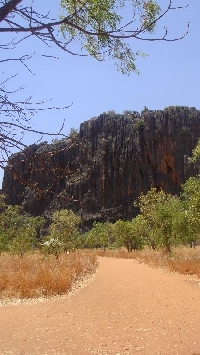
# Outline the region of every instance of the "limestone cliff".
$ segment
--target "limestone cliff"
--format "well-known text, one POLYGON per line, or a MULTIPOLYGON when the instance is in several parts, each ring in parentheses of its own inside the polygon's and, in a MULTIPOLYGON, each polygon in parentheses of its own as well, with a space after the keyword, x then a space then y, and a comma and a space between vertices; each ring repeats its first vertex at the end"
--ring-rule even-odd
POLYGON ((126 112, 124 116, 112 113, 102 114, 97 118, 92 119, 81 124, 79 133, 75 132, 65 139, 50 144, 44 143, 31 145, 22 152, 11 156, 3 181, 3 192, 6 196, 8 204, 24 204, 27 211, 34 215, 48 215, 54 210, 64 208, 71 209, 82 216, 83 223, 86 227, 91 225, 94 220, 105 220, 114 221, 118 219, 130 219, 138 212, 132 204, 141 192, 145 192, 152 187, 176 194, 180 193, 180 186, 188 177, 197 173, 194 164, 191 164, 188 158, 191 154, 200 136, 200 112, 194 108, 180 107, 169 107, 162 111, 153 111, 145 110, 140 114, 136 112, 126 112))

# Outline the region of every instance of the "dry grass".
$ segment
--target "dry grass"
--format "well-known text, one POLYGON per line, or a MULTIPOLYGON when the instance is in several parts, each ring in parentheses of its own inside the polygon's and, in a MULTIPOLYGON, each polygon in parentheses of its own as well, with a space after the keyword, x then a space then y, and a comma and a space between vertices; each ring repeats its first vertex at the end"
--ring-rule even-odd
POLYGON ((178 248, 174 248, 173 253, 169 255, 164 254, 160 251, 153 251, 149 249, 145 249, 142 251, 138 251, 129 253, 125 250, 119 251, 98 251, 96 255, 102 256, 113 257, 117 258, 136 259, 141 262, 143 262, 151 266, 165 268, 171 271, 177 272, 183 274, 197 275, 200 279, 200 246, 195 249, 184 247, 178 248))
POLYGON ((21 298, 46 297, 64 294, 69 291, 74 283, 79 279, 95 271, 97 264, 97 258, 94 253, 80 252, 75 252, 68 255, 64 254, 57 260, 54 256, 44 259, 40 253, 28 254, 23 257, 24 258, 10 256, 9 254, 0 254, 0 300, 21 298))
POLYGON ((6 300, 43 297, 48 297, 65 294, 70 291, 75 282, 91 273, 95 271, 97 266, 97 256, 104 256, 109 257, 134 259, 154 267, 159 267, 184 274, 188 274, 197 275, 200 279, 200 247, 193 249, 183 247, 174 249, 172 255, 168 256, 163 254, 162 252, 145 249, 142 251, 129 253, 124 250, 103 251, 99 250, 91 252, 84 252, 84 251, 61 255, 57 261, 54 256, 44 259, 42 255, 38 253, 28 254, 21 258, 16 256, 14 257, 8 254, 0 254, 0 301, 6 300))

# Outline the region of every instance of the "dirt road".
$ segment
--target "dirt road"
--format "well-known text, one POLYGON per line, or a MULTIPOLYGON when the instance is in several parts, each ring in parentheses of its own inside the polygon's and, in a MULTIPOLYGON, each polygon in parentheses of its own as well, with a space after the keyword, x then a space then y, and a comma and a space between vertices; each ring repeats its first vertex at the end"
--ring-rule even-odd
POLYGON ((0 355, 56 355, 143 355, 200 355, 200 288, 197 281, 192 276, 188 277, 150 268, 133 260, 129 260, 105 258, 100 258, 98 272, 89 279, 86 285, 70 295, 52 299, 47 301, 38 301, 21 304, 4 305, 0 307, 0 355))

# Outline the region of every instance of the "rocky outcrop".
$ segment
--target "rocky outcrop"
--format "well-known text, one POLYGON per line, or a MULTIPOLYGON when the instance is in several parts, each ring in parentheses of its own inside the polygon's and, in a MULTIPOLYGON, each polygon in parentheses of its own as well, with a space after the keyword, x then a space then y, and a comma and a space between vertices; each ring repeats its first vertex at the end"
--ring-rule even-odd
POLYGON ((108 114, 102 114, 98 117, 82 123, 78 133, 74 132, 67 138, 50 144, 44 143, 31 145, 22 152, 11 156, 3 179, 3 191, 9 204, 23 204, 27 211, 35 216, 43 214, 47 216, 55 210, 63 208, 71 209, 82 217, 83 225, 89 228, 94 220, 107 221, 114 221, 118 219, 130 219, 138 212, 133 203, 141 192, 147 192, 152 186, 178 195, 181 185, 188 177, 197 173, 197 168, 191 163, 189 159, 200 135, 200 112, 194 108, 180 107, 169 107, 162 111, 150 111, 146 109, 141 113, 127 111, 124 115, 119 115, 112 112, 108 114))

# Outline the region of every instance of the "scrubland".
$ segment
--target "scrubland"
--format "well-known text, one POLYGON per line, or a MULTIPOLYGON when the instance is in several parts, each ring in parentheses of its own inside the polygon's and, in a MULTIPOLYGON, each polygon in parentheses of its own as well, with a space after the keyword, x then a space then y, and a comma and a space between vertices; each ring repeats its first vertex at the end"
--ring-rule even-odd
POLYGON ((0 301, 8 300, 29 298, 50 297, 56 295, 62 295, 68 293, 77 281, 89 275, 95 271, 98 265, 98 256, 105 257, 133 259, 147 264, 152 267, 158 267, 183 274, 195 275, 200 278, 200 246, 195 249, 184 247, 174 248, 172 253, 168 255, 160 251, 154 251, 147 248, 141 251, 128 252, 124 249, 118 250, 108 250, 104 251, 99 249, 94 250, 80 251, 73 252, 69 254, 61 254, 58 260, 53 256, 49 256, 45 258, 38 252, 30 253, 26 253, 23 258, 6 253, 0 254, 0 301))

